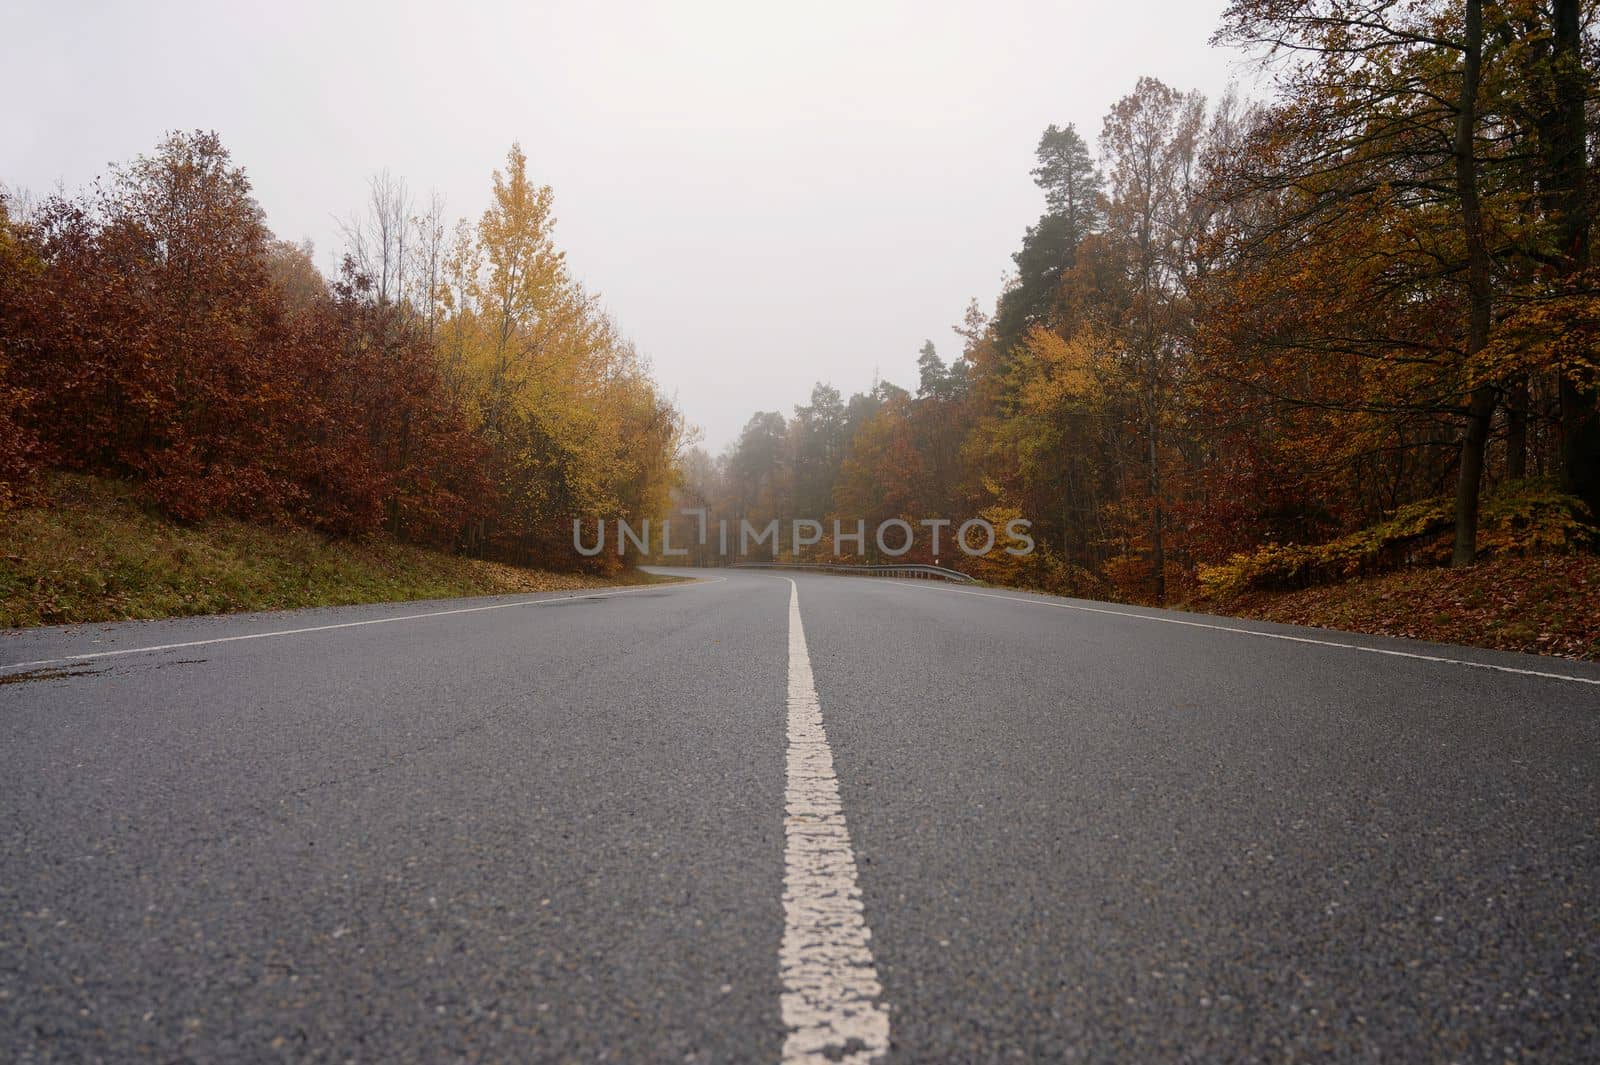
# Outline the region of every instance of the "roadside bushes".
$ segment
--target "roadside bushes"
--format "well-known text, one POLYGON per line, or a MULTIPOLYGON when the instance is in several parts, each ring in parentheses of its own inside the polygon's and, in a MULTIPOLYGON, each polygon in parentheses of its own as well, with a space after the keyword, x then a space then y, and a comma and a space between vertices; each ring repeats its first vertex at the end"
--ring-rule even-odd
POLYGON ((273 276, 275 245, 246 179, 213 133, 170 136, 154 155, 120 169, 85 202, 52 197, 21 218, 0 214, 0 504, 12 497, 38 467, 51 466, 132 478, 169 516, 192 522, 220 514, 309 525, 334 534, 356 535, 384 528, 412 540, 450 545, 485 496, 478 445, 442 386, 432 348, 395 308, 365 298, 365 281, 349 269, 339 283, 290 296, 273 276))
POLYGON ((36 435, 23 426, 32 393, 17 381, 11 369, 17 339, 13 334, 24 313, 21 296, 30 289, 30 275, 37 267, 24 244, 14 238, 5 197, 0 193, 0 513, 10 508, 31 483, 40 463, 40 446, 36 435))
POLYGON ((571 568, 583 563, 570 548, 570 518, 600 514, 639 518, 665 507, 685 426, 642 359, 591 293, 569 275, 553 238, 552 191, 528 177, 525 156, 515 146, 494 179, 493 204, 475 226, 463 222, 448 241, 439 205, 420 217, 393 184, 374 203, 387 242, 376 247, 364 222, 352 229, 351 255, 331 283, 313 264, 309 248, 274 238, 245 176, 213 132, 169 135, 154 154, 114 170, 87 194, 20 206, 0 200, 0 506, 7 506, 42 469, 60 469, 127 479, 169 517, 193 523, 223 514, 257 522, 300 524, 343 537, 373 532, 520 564, 571 568))
MULTIPOLYGON (((1450 561, 1454 522, 1453 499, 1439 496, 1400 507, 1388 520, 1320 545, 1269 545, 1247 554, 1235 554, 1227 563, 1199 568, 1200 588, 1209 599, 1227 600, 1248 592, 1292 590, 1417 565, 1444 565, 1450 561)), ((1484 557, 1570 553, 1593 548, 1600 538, 1589 512, 1580 499, 1563 493, 1550 481, 1528 480, 1510 483, 1484 500, 1480 517, 1479 550, 1484 557)))
POLYGON ((10 509, 31 484, 37 469, 37 441, 17 420, 26 399, 26 393, 7 382, 7 366, 0 356, 0 513, 10 509))

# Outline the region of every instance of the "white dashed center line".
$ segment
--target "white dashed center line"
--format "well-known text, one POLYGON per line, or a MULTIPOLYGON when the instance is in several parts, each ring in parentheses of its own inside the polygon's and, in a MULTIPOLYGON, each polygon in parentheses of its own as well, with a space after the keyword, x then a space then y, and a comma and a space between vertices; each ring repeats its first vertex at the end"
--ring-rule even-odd
POLYGON ((784 1063, 879 1061, 889 1048, 889 1019, 870 946, 854 858, 812 674, 800 611, 797 585, 790 579, 785 872, 784 891, 785 930, 780 951, 782 1021, 788 1030, 781 1055, 784 1063))

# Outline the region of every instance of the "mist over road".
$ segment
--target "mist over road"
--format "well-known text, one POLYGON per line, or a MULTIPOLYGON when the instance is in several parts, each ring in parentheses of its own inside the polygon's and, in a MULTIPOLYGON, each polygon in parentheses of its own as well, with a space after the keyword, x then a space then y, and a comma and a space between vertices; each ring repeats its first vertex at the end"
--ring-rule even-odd
POLYGON ((921 582, 746 571, 699 571, 697 582, 601 592, 373 606, 33 631, 0 639, 0 1061, 768 1061, 1600 1060, 1600 669, 1586 664, 921 582))

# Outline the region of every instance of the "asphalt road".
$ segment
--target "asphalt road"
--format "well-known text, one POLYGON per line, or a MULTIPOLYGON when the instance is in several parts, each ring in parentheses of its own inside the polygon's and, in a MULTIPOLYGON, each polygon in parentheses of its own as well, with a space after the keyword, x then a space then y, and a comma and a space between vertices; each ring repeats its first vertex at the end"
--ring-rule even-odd
POLYGON ((0 927, 0 1061, 915 1061, 1219 1061, 1572 1062, 1600 1060, 1600 668, 1544 659, 915 582, 733 571, 716 580, 596 595, 515 597, 30 631, 0 637, 0 927))

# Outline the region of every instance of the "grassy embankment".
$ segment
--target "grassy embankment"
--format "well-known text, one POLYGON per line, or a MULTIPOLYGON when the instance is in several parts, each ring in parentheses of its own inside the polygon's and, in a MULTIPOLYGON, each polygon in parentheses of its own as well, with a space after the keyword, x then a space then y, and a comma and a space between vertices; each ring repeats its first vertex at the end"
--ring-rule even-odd
POLYGON ((579 589, 666 580, 634 571, 612 578, 532 570, 455 556, 381 540, 341 542, 304 529, 266 527, 221 519, 194 526, 177 525, 148 509, 129 485, 98 478, 62 474, 45 483, 46 501, 0 513, 0 628, 479 595, 579 589))

